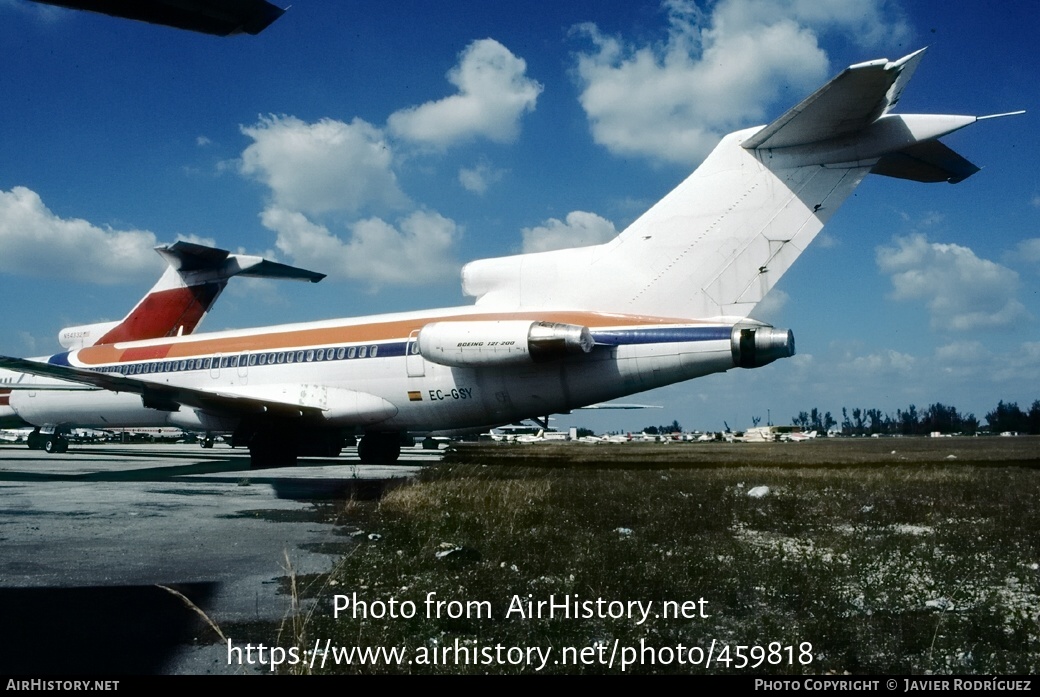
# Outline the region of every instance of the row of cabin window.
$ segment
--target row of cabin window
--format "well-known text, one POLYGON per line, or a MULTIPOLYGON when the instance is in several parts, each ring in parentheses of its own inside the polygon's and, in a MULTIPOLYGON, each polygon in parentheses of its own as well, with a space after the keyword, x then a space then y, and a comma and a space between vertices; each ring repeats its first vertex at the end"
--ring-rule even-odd
POLYGON ((375 358, 378 354, 378 345, 330 348, 260 353, 224 356, 211 358, 187 359, 105 367, 100 372, 130 375, 197 370, 207 370, 212 367, 227 368, 236 368, 241 365, 250 367, 259 366, 337 360, 347 360, 357 358, 375 358), (213 362, 219 360, 219 366, 214 366, 213 362))

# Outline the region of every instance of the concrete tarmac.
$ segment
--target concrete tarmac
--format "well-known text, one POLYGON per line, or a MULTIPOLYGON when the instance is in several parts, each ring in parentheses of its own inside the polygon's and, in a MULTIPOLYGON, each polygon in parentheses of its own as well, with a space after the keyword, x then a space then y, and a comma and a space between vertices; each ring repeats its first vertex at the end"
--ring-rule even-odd
POLYGON ((251 622, 279 622, 291 608, 283 588, 290 569, 299 575, 326 572, 364 530, 334 523, 329 513, 340 499, 379 496, 386 487, 399 485, 440 458, 440 452, 406 449, 396 467, 360 466, 352 448, 336 459, 304 459, 294 468, 250 470, 247 453, 221 445, 205 450, 196 445, 73 445, 67 453, 53 456, 21 445, 0 445, 0 605, 4 614, 0 644, 0 674, 101 675, 244 672, 226 665, 224 646, 214 645, 215 635, 182 598, 188 599, 219 626, 240 627, 251 622), (159 587, 176 590, 183 598, 159 587))

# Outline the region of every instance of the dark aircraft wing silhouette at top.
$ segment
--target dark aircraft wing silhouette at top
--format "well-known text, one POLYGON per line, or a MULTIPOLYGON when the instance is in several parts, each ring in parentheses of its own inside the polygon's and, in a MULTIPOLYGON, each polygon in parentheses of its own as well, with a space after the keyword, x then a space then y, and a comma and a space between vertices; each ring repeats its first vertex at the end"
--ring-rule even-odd
POLYGON ((223 36, 245 33, 256 35, 280 17, 286 11, 263 0, 32 0, 35 2, 95 12, 214 35, 223 36))

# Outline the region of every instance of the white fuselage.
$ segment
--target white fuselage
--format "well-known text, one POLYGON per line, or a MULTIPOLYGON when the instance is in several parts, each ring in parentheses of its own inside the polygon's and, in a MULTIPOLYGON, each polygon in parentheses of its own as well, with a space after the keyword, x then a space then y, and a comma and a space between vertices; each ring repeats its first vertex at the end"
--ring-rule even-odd
MULTIPOLYGON (((441 430, 506 423, 527 417, 554 413, 733 368, 734 358, 731 343, 732 324, 583 312, 489 313, 470 306, 445 310, 271 327, 85 348, 51 357, 45 361, 129 376, 147 382, 246 398, 273 399, 322 409, 322 419, 328 426, 358 426, 390 430, 441 430), (475 367, 447 366, 428 360, 418 352, 417 333, 432 322, 500 322, 519 319, 549 320, 587 326, 596 344, 590 352, 541 362, 492 363, 475 367)), ((75 424, 85 426, 171 426, 231 430, 237 417, 201 408, 171 411, 145 407, 139 394, 101 391, 19 390, 11 396, 11 405, 19 416, 33 424, 75 424)), ((56 379, 32 378, 35 382, 56 384, 56 379)))

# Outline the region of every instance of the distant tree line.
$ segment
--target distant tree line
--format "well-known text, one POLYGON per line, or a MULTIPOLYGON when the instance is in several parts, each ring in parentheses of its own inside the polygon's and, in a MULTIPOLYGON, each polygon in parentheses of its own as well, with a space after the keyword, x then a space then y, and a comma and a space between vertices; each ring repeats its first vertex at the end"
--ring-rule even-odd
POLYGON ((646 426, 643 430, 643 432, 651 435, 667 435, 673 433, 682 433, 682 426, 674 419, 671 425, 646 426))
POLYGON ((986 415, 986 419, 989 425, 989 430, 995 432, 1014 431, 1036 435, 1040 433, 1040 400, 1034 400, 1028 412, 1024 412, 1016 403, 1005 403, 1001 401, 995 409, 986 415))
MULTIPOLYGON (((905 410, 897 409, 895 414, 883 413, 878 409, 842 408, 841 434, 850 436, 889 435, 924 435, 935 432, 946 434, 958 433, 973 434, 980 430, 980 422, 972 413, 961 414, 952 406, 935 403, 922 410, 911 404, 905 410)), ((994 433, 1013 431, 1021 433, 1040 434, 1040 400, 1035 400, 1028 411, 1023 410, 1015 403, 999 402, 996 408, 985 415, 987 430, 994 433)), ((822 413, 816 407, 809 412, 803 411, 791 420, 793 424, 807 430, 828 431, 839 425, 830 412, 822 413)))

